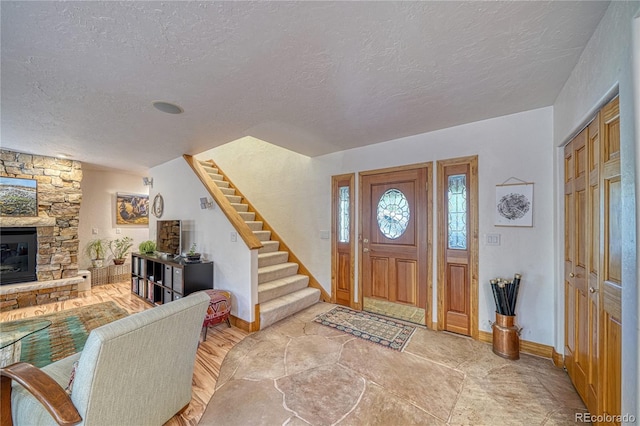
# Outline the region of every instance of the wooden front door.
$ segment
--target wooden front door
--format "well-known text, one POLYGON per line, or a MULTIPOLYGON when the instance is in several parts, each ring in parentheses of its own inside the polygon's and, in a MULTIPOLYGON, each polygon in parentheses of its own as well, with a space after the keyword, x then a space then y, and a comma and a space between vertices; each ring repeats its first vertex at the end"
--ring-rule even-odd
POLYGON ((362 293, 364 297, 421 308, 426 310, 425 320, 430 323, 428 300, 428 261, 431 255, 428 249, 428 194, 431 164, 390 171, 371 172, 361 174, 361 197, 362 228, 361 243, 362 293))
POLYGON ((440 329, 477 338, 478 331, 477 320, 477 300, 478 226, 477 203, 477 156, 455 159, 438 161, 438 324, 440 329))

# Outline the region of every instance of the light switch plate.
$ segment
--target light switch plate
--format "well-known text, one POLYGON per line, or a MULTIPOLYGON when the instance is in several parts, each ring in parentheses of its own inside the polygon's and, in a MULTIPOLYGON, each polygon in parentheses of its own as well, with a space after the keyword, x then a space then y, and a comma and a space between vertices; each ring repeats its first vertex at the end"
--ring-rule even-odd
POLYGON ((500 246, 501 244, 501 234, 486 234, 486 245, 489 246, 500 246))
POLYGON ((321 230, 320 233, 320 238, 323 239, 329 239, 330 237, 330 232, 325 230, 321 230))

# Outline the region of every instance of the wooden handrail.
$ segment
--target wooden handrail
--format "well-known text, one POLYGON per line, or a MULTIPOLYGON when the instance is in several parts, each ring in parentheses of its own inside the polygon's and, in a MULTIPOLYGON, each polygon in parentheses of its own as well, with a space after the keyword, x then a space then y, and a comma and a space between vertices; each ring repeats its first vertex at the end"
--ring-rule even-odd
POLYGON ((289 253, 289 257, 288 261, 296 263, 299 265, 299 272, 300 274, 309 276, 309 287, 319 289, 321 293, 321 299, 325 302, 330 302, 330 296, 323 287, 300 260, 258 211, 232 182, 229 178, 213 161, 209 160, 213 167, 218 169, 220 174, 224 176, 227 181, 235 188, 236 194, 241 196, 249 207, 249 211, 255 213, 255 220, 263 222, 263 230, 267 230, 271 232, 272 239, 280 242, 280 251, 286 251, 289 253))
POLYGON ((191 167, 220 208, 250 250, 260 249, 263 245, 229 201, 220 189, 212 180, 199 162, 190 155, 184 154, 183 157, 191 167))

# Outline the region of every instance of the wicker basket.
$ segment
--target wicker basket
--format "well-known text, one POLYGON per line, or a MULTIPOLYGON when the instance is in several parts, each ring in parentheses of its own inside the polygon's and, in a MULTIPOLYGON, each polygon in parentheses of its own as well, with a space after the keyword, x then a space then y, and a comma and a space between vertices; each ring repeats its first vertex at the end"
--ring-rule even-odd
POLYGON ((107 284, 109 283, 108 279, 108 275, 109 267, 91 267, 87 269, 91 272, 91 285, 94 286, 107 284))
POLYGON ((122 265, 112 265, 108 266, 109 270, 109 274, 108 281, 110 283, 114 283, 126 281, 130 280, 131 274, 131 268, 130 264, 124 264, 122 265))
POLYGON ((91 272, 91 285, 94 286, 128 281, 131 277, 131 268, 130 264, 124 264, 122 265, 112 265, 95 268, 88 268, 91 272))

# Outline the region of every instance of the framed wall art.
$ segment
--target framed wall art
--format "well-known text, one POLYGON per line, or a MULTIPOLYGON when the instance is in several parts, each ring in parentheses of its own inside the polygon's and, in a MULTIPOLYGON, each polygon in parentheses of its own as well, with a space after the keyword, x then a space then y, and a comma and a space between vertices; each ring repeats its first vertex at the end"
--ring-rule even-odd
MULTIPOLYGON (((504 183, 496 186, 496 201, 495 226, 533 227, 533 193, 534 183, 521 181, 523 183, 511 183, 513 184, 504 183)), ((508 181, 516 178, 510 178, 508 181)))
POLYGON ((38 212, 37 181, 33 179, 18 178, 1 176, 0 179, 0 216, 11 217, 38 217, 38 212))
POLYGON ((116 224, 121 225, 149 225, 149 196, 145 194, 136 194, 116 193, 116 224))

